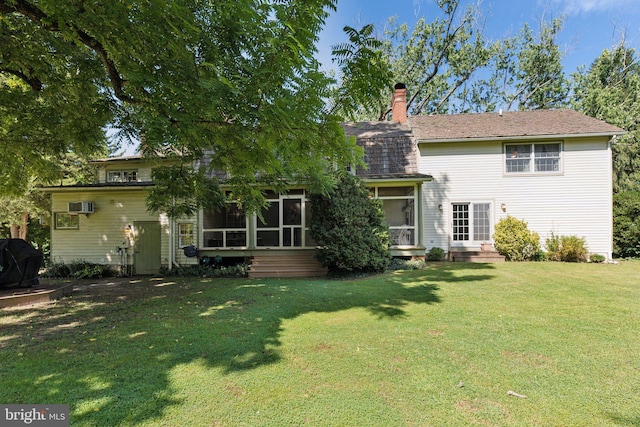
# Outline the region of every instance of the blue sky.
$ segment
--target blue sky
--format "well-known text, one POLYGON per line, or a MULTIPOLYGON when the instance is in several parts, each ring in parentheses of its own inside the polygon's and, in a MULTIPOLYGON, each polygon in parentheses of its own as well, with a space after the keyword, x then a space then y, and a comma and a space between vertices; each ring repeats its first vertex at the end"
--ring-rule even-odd
MULTIPOLYGON (((574 72, 579 65, 590 65, 602 52, 605 48, 610 48, 620 40, 620 34, 623 30, 628 45, 637 48, 640 44, 640 0, 481 0, 480 5, 485 23, 485 34, 493 40, 515 35, 526 21, 535 31, 542 16, 547 20, 565 14, 566 20, 558 41, 566 56, 563 63, 567 74, 574 72)), ((342 28, 347 25, 357 28, 372 22, 378 30, 383 30, 388 17, 397 16, 399 22, 412 26, 423 15, 429 23, 437 15, 438 10, 434 0, 338 0, 337 11, 331 14, 320 37, 319 50, 319 58, 326 68, 331 66, 330 61, 331 46, 346 41, 342 28)), ((461 0, 466 4, 474 0, 461 0)))

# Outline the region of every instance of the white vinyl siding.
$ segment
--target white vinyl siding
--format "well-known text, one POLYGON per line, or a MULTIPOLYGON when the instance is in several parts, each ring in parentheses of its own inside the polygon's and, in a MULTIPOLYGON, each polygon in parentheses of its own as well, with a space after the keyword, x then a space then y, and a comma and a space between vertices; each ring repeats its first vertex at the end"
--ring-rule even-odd
MULTIPOLYGON (((79 259, 101 264, 120 265, 120 256, 116 247, 121 246, 126 236, 126 227, 133 224, 137 221, 159 221, 162 228, 162 239, 161 258, 163 263, 167 263, 168 255, 168 221, 166 217, 151 214, 146 210, 145 200, 147 193, 144 189, 126 190, 101 190, 89 192, 80 191, 58 192, 52 194, 52 212, 66 211, 68 202, 74 202, 80 200, 93 200, 95 207, 95 213, 78 215, 78 230, 61 230, 51 227, 52 253, 53 261, 67 263, 79 259)), ((132 246, 128 251, 130 262, 135 248, 135 229, 132 246)))
MULTIPOLYGON (((520 174, 504 174, 505 159, 503 142, 474 142, 428 143, 420 144, 420 158, 419 171, 433 175, 434 181, 423 185, 423 200, 425 235, 424 242, 427 249, 437 246, 447 250, 452 243, 451 202, 465 202, 492 203, 491 222, 495 225, 499 219, 508 215, 527 221, 529 229, 539 233, 542 245, 551 232, 557 235, 574 235, 585 238, 590 251, 610 256, 612 248, 611 153, 606 137, 568 139, 562 142, 562 173, 520 174)), ((516 142, 506 145, 523 145, 516 142)), ((557 141, 547 141, 553 145, 557 141)))

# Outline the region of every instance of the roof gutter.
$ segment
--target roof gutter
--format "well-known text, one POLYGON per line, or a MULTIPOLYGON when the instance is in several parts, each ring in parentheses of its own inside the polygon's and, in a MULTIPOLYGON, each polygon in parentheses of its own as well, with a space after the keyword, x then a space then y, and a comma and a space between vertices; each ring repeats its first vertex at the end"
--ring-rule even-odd
POLYGON ((67 186, 45 187, 39 187, 38 190, 49 193, 72 192, 102 191, 123 191, 143 190, 148 188, 154 185, 152 182, 147 185, 125 186, 67 186))
POLYGON ((477 142, 500 141, 527 140, 554 139, 580 138, 591 137, 608 137, 610 138, 614 136, 623 135, 628 132, 621 132, 595 133, 574 134, 542 135, 501 136, 485 137, 466 138, 452 139, 454 138, 432 139, 426 140, 422 139, 417 141, 418 144, 447 143, 458 142, 477 142))
POLYGON ((433 181, 433 177, 429 175, 426 175, 422 177, 401 177, 397 178, 389 177, 380 178, 370 177, 361 177, 362 181, 366 183, 391 183, 404 182, 408 183, 409 182, 413 183, 418 182, 428 182, 433 181))

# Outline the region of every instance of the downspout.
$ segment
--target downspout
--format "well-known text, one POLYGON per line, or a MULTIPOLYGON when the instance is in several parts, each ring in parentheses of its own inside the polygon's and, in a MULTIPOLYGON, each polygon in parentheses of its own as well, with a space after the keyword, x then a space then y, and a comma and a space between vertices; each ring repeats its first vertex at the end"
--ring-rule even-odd
POLYGON ((169 242, 168 255, 169 259, 168 266, 168 270, 171 271, 173 266, 174 258, 174 221, 172 217, 169 217, 169 242))

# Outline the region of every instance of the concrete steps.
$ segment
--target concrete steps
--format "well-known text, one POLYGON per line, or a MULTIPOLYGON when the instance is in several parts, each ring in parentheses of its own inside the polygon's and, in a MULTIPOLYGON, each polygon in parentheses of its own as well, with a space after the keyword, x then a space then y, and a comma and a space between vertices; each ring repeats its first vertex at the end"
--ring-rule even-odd
POLYGON ((314 251, 305 251, 298 253, 281 253, 273 252, 254 255, 250 263, 249 278, 286 277, 315 277, 326 276, 328 271, 319 262, 314 256, 314 251))
POLYGON ((449 252, 449 260, 455 262, 467 262, 484 263, 503 262, 505 261, 505 257, 499 254, 499 252, 493 250, 487 251, 456 251, 454 250, 449 252))

